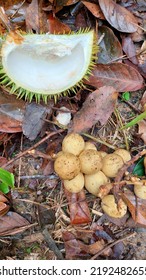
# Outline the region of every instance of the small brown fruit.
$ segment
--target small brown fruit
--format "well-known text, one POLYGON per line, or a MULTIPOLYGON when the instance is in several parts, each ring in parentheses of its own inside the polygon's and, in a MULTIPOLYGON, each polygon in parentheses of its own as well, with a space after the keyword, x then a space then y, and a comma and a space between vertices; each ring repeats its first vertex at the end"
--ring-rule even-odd
POLYGON ((88 191, 89 192, 96 196, 98 196, 99 188, 102 185, 107 183, 108 182, 108 178, 106 177, 102 171, 98 171, 98 172, 91 175, 85 175, 85 187, 88 191))
POLYGON ((113 178, 111 177, 116 177, 117 174, 120 169, 124 164, 123 159, 121 158, 122 157, 114 153, 113 154, 109 154, 105 156, 102 160, 103 165, 102 168, 103 173, 108 177, 113 178))
POLYGON ((68 180, 72 179, 79 174, 80 170, 80 163, 78 157, 70 153, 63 153, 58 157, 56 159, 54 165, 54 169, 55 171, 61 179, 68 180))
POLYGON ((134 192, 136 195, 138 197, 142 199, 146 199, 146 184, 145 184, 141 181, 143 180, 139 181, 139 185, 138 183, 136 184, 134 184, 134 192))
POLYGON ((120 218, 124 216, 126 214, 127 210, 127 206, 121 198, 119 200, 117 204, 116 205, 115 198, 113 195, 106 195, 102 200, 102 201, 101 205, 104 212, 111 217, 116 218, 120 218))
POLYGON ((66 135, 64 139, 63 138, 62 147, 62 151, 64 152, 71 153, 77 156, 84 150, 85 144, 83 137, 76 133, 72 133, 67 135, 66 135))
POLYGON ((97 152, 96 146, 92 143, 88 141, 84 143, 86 144, 85 145, 84 150, 90 150, 88 149, 96 150, 97 152))
POLYGON ((118 149, 113 153, 116 154, 122 157, 122 158, 124 162, 125 163, 131 159, 131 155, 130 155, 129 151, 128 151, 124 149, 118 149))
POLYGON ((88 150, 84 150, 79 156, 80 164, 81 168, 81 172, 87 175, 93 174, 99 171, 100 169, 101 171, 102 165, 102 159, 100 155, 97 151, 90 149, 88 150))
POLYGON ((64 180, 64 186, 69 192, 76 193, 80 192, 82 190, 84 186, 84 177, 82 173, 80 172, 77 176, 70 180, 64 180))

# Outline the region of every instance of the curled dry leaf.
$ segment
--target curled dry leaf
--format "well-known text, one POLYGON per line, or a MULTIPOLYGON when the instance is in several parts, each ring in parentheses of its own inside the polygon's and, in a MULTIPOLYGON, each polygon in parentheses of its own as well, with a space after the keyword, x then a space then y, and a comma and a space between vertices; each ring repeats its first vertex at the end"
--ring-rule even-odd
POLYGON ((91 75, 86 83, 87 84, 91 85, 97 88, 105 85, 108 86, 113 86, 118 92, 131 91, 135 91, 144 87, 144 81, 142 77, 137 70, 136 70, 132 67, 129 66, 122 63, 113 63, 107 65, 97 64, 93 70, 91 75))
POLYGON ((121 6, 112 0, 99 0, 99 4, 104 15, 107 20, 113 27, 122 32, 131 33, 135 32, 136 31, 138 27, 138 23, 137 20, 131 12, 130 12, 125 8, 121 6))
POLYGON ((10 206, 5 203, 0 201, 0 216, 4 216, 9 210, 10 206))
POLYGON ((122 198, 125 202, 126 203, 134 221, 139 224, 143 226, 146 226, 146 200, 141 199, 137 197, 129 190, 125 190, 123 194, 122 192, 122 198))
POLYGON ((95 91, 90 94, 89 95, 85 101, 81 110, 76 113, 73 119, 71 130, 79 133, 84 131, 90 128, 94 125, 95 125, 99 120, 102 125, 106 123, 108 119, 111 115, 114 110, 115 105, 117 100, 118 94, 114 88, 109 86, 104 86, 95 91))

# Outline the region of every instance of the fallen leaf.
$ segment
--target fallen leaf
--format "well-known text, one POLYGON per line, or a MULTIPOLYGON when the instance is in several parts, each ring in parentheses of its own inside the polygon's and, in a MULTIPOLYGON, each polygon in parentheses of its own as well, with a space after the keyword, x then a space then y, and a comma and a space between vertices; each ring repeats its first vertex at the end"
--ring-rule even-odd
POLYGON ((125 190, 123 194, 122 192, 122 198, 125 202, 126 203, 134 221, 139 224, 146 226, 146 200, 142 199, 139 198, 134 195, 134 193, 129 190, 125 190))
POLYGON ((108 87, 104 86, 95 91, 90 94, 89 95, 83 104, 82 108, 75 114, 72 123, 70 130, 74 132, 78 132, 79 133, 87 130, 97 123, 99 120, 102 126, 103 125, 107 122, 107 121, 111 115, 114 110, 118 95, 118 94, 114 88, 109 86, 108 87))
POLYGON ((138 125, 138 133, 139 133, 141 138, 144 142, 145 145, 146 143, 146 121, 144 120, 143 120, 139 122, 138 125))
POLYGON ((48 32, 47 20, 47 16, 45 12, 43 11, 42 6, 42 1, 34 0, 32 0, 31 4, 27 7, 25 15, 26 27, 27 31, 35 31, 37 33, 43 33, 48 32))
POLYGON ((57 17, 53 16, 52 12, 51 14, 50 12, 48 19, 48 29, 51 34, 55 34, 53 33, 60 34, 66 34, 70 32, 71 31, 70 27, 60 21, 57 17))
POLYGON ((0 96, 0 131, 10 133, 21 132, 22 130, 22 122, 24 114, 25 108, 25 102, 22 100, 17 99, 15 96, 7 94, 3 94, 1 91, 0 96))
POLYGON ((89 78, 87 82, 86 80, 85 83, 93 86, 97 88, 104 86, 104 85, 109 86, 113 86, 118 92, 133 91, 143 88, 144 84, 144 81, 142 77, 137 70, 136 70, 132 67, 129 66, 122 63, 113 63, 108 65, 96 64, 96 65, 92 72, 92 74, 89 78))
POLYGON ((104 15, 106 19, 113 27, 122 32, 131 33, 135 32, 136 31, 138 27, 138 23, 136 17, 129 11, 125 8, 121 6, 112 0, 99 0, 99 4, 104 15))
POLYGON ((82 1, 82 2, 86 7, 96 18, 105 19, 104 15, 103 14, 99 5, 95 3, 91 3, 86 1, 82 1))
POLYGON ((82 224, 91 222, 91 218, 89 208, 87 203, 85 194, 84 190, 83 190, 78 193, 72 193, 64 189, 69 205, 70 216, 71 224, 82 224))
POLYGON ((130 36, 125 37, 124 35, 122 39, 122 44, 123 50, 127 56, 130 61, 134 64, 136 65, 138 64, 138 60, 136 56, 136 49, 134 44, 130 36))
POLYGON ((10 206, 9 205, 5 203, 0 201, 0 216, 4 216, 9 210, 10 206))
POLYGON ((105 26, 100 26, 98 30, 99 38, 103 37, 100 43, 99 44, 98 61, 96 62, 100 63, 105 64, 109 63, 114 60, 119 59, 123 54, 121 45, 118 39, 115 35, 113 31, 109 27, 105 26))
POLYGON ((11 235, 16 233, 21 232, 25 229, 29 227, 30 224, 29 223, 27 220, 15 212, 13 212, 9 211, 7 214, 2 217, 0 217, 0 235, 2 236, 11 235))
MULTIPOLYGON (((26 106, 26 108, 25 112, 22 126, 23 134, 32 141, 33 140, 35 140, 39 133, 40 133, 45 122, 45 119, 47 115, 48 111, 46 107, 47 106, 42 106, 41 104, 37 104, 33 102, 26 106)), ((50 114, 51 112, 51 107, 50 109, 50 114)))

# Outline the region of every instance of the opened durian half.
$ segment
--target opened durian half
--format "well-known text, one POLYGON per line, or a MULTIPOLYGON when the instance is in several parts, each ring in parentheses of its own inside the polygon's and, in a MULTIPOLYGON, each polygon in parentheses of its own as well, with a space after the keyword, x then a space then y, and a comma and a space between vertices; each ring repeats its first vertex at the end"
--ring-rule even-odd
POLYGON ((58 96, 68 94, 72 89, 75 93, 77 87, 81 87, 83 84, 82 80, 88 78, 94 65, 94 59, 97 49, 95 38, 94 31, 90 30, 83 30, 85 31, 75 33, 58 35, 54 34, 30 34, 24 35, 14 32, 10 32, 2 44, 1 51, 0 80, 0 84, 7 88, 11 93, 15 93, 20 98, 24 97, 27 100, 31 101, 34 96, 38 103, 42 98, 46 103, 48 99, 53 96, 56 102, 58 96))

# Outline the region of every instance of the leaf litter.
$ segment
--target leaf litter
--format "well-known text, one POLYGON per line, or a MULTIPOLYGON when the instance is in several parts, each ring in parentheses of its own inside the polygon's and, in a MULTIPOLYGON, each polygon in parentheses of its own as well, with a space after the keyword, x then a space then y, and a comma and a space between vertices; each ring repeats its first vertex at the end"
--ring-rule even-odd
MULTIPOLYGON (((133 191, 132 170, 136 164, 135 157, 139 160, 145 147, 145 120, 125 130, 120 129, 145 110, 144 79, 145 75, 144 12, 145 8, 141 0, 139 4, 134 1, 121 1, 117 4, 114 0, 102 1, 49 1, 32 0, 28 1, 1 1, 0 5, 6 10, 7 22, 25 31, 41 33, 68 33, 76 28, 81 26, 94 28, 99 42, 98 60, 89 78, 86 82, 86 88, 78 90, 77 95, 72 94, 67 97, 60 97, 57 104, 51 102, 46 105, 30 103, 17 99, 5 92, 4 88, 1 88, 0 103, 0 157, 2 167, 11 170, 15 176, 15 189, 10 191, 8 195, 0 194, 0 212, 1 224, 0 233, 2 242, 2 237, 11 236, 8 240, 9 244, 13 249, 11 253, 4 249, 1 258, 20 259, 19 250, 23 249, 18 241, 13 246, 13 238, 20 235, 23 248, 27 247, 30 241, 36 242, 36 246, 32 246, 28 253, 24 248, 22 259, 29 259, 34 253, 34 258, 45 259, 63 258, 68 259, 125 259, 146 258, 146 251, 141 255, 137 254, 137 246, 130 247, 128 240, 134 240, 135 245, 140 236, 137 232, 145 229, 146 222, 145 211, 145 200, 137 198, 133 191), (111 184, 103 185, 101 189, 101 198, 105 193, 114 192, 116 196, 120 192, 128 207, 128 213, 124 218, 116 219, 107 216, 102 212, 100 199, 84 191, 77 194, 67 193, 58 177, 54 174, 53 163, 55 156, 60 149, 63 138, 70 131, 84 133, 84 138, 95 144, 98 150, 109 152, 121 147, 130 149, 133 160, 118 175, 111 184), (72 118, 66 128, 55 122, 55 117, 59 108, 65 106, 70 110, 72 118), (130 91, 130 100, 121 100, 120 93, 130 91), (64 254, 60 256, 61 251, 63 247, 64 254), (33 233, 30 233, 29 228, 33 228, 33 233), (40 240, 37 238, 39 233, 40 240)), ((5 27, 1 24, 0 33, 5 33, 5 27)))

